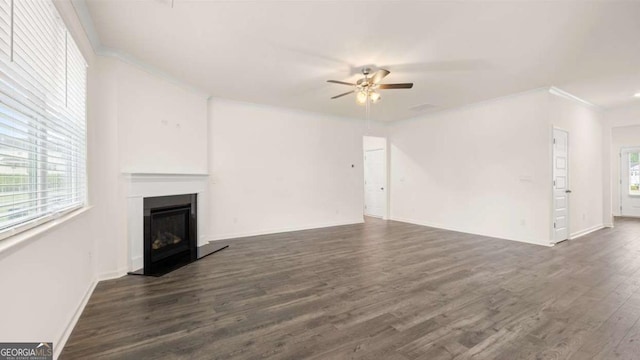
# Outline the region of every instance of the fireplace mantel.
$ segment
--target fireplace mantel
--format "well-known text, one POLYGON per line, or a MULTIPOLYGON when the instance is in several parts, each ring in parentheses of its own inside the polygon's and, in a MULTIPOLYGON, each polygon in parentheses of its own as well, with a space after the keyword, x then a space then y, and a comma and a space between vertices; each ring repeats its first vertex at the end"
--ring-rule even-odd
POLYGON ((197 194, 197 201, 198 217, 204 221, 198 221, 198 247, 207 244, 206 214, 208 214, 207 199, 208 174, 142 173, 122 172, 127 184, 127 214, 129 253, 129 271, 134 271, 143 267, 143 258, 144 228, 143 218, 144 206, 143 202, 145 197, 150 197, 189 194, 197 194))
MULTIPOLYGON (((123 173, 129 184, 128 191, 128 197, 145 196, 162 196, 167 195, 180 194, 181 188, 188 187, 191 189, 196 187, 203 191, 206 190, 208 174, 176 174, 154 173, 123 173), (167 193, 168 191, 175 193, 167 193)), ((197 191, 189 191, 192 193, 197 191)))

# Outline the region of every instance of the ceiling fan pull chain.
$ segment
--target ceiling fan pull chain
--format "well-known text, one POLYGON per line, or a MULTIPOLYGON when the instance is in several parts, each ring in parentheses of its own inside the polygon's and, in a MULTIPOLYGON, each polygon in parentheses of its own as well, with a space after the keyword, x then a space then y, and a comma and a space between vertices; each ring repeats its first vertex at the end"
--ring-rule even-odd
POLYGON ((370 132, 370 103, 369 96, 367 96, 366 105, 365 103, 366 111, 366 116, 367 128, 367 132, 370 132))

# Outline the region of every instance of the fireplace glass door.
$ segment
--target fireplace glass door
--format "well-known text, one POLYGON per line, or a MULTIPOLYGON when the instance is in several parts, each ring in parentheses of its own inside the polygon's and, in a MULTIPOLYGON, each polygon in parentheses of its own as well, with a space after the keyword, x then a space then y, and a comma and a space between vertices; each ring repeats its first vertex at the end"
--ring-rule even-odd
POLYGON ((183 208, 165 209, 151 212, 151 261, 156 262, 189 249, 189 226, 190 207, 183 208))

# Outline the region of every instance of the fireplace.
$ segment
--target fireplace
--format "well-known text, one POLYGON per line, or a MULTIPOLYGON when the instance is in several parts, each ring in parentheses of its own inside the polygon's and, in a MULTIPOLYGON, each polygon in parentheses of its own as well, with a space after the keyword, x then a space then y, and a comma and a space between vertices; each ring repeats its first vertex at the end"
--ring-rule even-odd
POLYGON ((144 266, 143 271, 144 275, 160 276, 197 259, 197 215, 196 194, 149 197, 144 197, 144 266))

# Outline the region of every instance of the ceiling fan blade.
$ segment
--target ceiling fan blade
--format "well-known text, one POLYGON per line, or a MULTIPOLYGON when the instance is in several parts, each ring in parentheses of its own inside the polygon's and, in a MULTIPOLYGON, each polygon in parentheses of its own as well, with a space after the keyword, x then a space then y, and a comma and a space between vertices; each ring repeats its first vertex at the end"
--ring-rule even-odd
POLYGON ((390 73, 388 70, 383 69, 379 69, 376 73, 374 73, 370 79, 370 83, 375 84, 379 83, 380 81, 390 73))
POLYGON ((340 81, 334 80, 333 80, 327 80, 327 82, 332 83, 340 84, 344 85, 355 86, 356 84, 340 81))
POLYGON ((413 83, 399 83, 397 84, 382 84, 378 85, 378 89, 409 89, 413 87, 413 83))
POLYGON ((334 99, 342 97, 350 94, 355 92, 355 90, 353 90, 336 96, 331 97, 331 99, 334 99))

